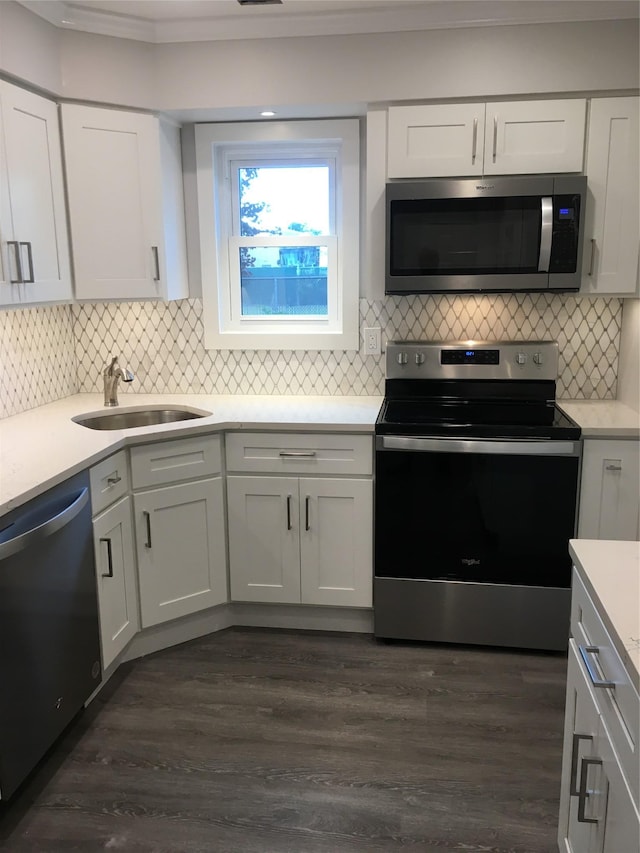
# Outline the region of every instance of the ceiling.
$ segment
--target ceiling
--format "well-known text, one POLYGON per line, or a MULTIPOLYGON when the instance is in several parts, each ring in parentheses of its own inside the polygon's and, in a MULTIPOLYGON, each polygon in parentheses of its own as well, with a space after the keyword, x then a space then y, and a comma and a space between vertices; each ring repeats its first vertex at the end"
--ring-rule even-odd
POLYGON ((279 4, 241 6, 236 0, 17 0, 25 7, 58 27, 155 43, 341 34, 398 32, 423 29, 616 19, 639 19, 640 4, 635 0, 284 0, 279 4))

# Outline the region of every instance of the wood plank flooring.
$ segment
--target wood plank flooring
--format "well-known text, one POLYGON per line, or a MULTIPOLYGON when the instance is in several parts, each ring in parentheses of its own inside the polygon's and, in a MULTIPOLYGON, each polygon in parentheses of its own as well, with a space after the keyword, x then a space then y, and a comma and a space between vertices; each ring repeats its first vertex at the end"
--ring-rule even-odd
POLYGON ((556 853, 566 662, 565 656, 463 647, 380 643, 368 635, 336 635, 234 628, 122 666, 101 694, 67 731, 12 803, 0 805, 0 850, 10 853, 57 853, 107 851, 138 853, 370 853, 405 850, 423 853, 556 853))

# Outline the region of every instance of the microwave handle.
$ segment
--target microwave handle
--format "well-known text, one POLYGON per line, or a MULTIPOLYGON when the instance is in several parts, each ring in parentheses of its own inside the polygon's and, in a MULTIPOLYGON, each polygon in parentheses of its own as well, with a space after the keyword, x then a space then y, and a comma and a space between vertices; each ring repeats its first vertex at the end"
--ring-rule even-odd
POLYGON ((548 272, 550 264, 553 228, 553 202, 551 197, 541 197, 541 223, 540 242, 538 272, 548 272))

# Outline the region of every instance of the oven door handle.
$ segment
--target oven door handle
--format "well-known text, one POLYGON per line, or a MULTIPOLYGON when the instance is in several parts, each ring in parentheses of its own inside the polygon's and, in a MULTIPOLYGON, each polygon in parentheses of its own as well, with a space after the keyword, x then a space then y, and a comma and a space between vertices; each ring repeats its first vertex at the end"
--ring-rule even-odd
POLYGON ((377 436, 376 447, 380 450, 391 450, 448 453, 464 453, 502 455, 579 456, 579 443, 573 441, 547 440, 526 441, 518 440, 511 441, 441 438, 430 438, 395 436, 377 436))

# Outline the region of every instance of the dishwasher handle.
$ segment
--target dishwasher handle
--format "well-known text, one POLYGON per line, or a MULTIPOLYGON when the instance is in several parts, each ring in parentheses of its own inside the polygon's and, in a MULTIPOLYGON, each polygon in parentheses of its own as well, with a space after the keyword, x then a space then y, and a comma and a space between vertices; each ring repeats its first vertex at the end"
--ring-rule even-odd
POLYGON ((15 535, 4 540, 0 531, 0 561, 20 552, 49 537, 59 531, 76 518, 89 501, 89 489, 85 487, 80 490, 45 505, 41 508, 26 513, 25 517, 11 524, 4 532, 9 532, 11 527, 16 527, 15 535), (42 515, 48 510, 47 517, 42 521, 42 515))

